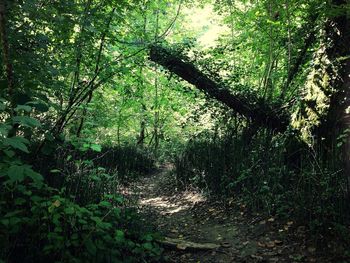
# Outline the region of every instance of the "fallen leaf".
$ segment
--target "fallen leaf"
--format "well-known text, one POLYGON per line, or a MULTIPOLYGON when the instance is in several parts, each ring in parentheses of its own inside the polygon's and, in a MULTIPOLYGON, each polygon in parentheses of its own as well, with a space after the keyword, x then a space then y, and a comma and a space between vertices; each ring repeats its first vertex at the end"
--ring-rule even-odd
POLYGON ((55 207, 59 207, 61 204, 62 203, 58 200, 57 200, 51 204, 55 207))
POLYGON ((277 245, 282 245, 283 243, 283 241, 279 240, 274 240, 274 243, 277 245))
POLYGON ((259 247, 265 248, 267 246, 263 243, 259 242, 257 243, 259 247))
POLYGON ((272 217, 268 219, 268 222, 274 222, 276 220, 272 217))
POLYGON ((266 221, 264 220, 262 221, 260 221, 259 224, 261 225, 266 224, 266 221))
POLYGON ((273 241, 269 241, 271 242, 267 242, 266 245, 267 248, 274 248, 275 246, 275 242, 273 241))
POLYGON ((176 247, 181 250, 184 250, 188 247, 186 245, 182 244, 178 244, 176 247))
POLYGON ((227 248, 231 247, 231 244, 228 242, 222 242, 221 245, 222 247, 227 248))

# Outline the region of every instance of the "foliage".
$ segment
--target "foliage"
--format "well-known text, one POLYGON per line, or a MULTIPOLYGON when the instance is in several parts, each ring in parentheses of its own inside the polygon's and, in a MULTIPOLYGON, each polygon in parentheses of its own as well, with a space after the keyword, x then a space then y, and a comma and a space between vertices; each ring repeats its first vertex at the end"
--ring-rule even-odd
POLYGON ((80 206, 52 191, 43 192, 49 188, 45 187, 38 189, 19 184, 10 191, 2 191, 2 200, 5 200, 12 205, 2 205, 2 211, 10 211, 1 215, 2 235, 2 258, 8 262, 45 262, 49 261, 60 262, 138 262, 143 258, 159 256, 161 251, 157 244, 152 242, 154 237, 137 232, 135 224, 135 214, 120 207, 122 201, 121 197, 110 195, 99 203, 80 206))
POLYGON ((296 146, 297 142, 287 135, 271 137, 266 135, 266 131, 261 130, 248 144, 242 133, 234 134, 224 134, 220 136, 211 132, 203 134, 188 144, 176 161, 176 175, 179 181, 186 184, 190 183, 206 189, 211 193, 227 198, 232 196, 241 199, 252 211, 263 211, 268 215, 287 217, 293 216, 303 222, 307 222, 314 226, 326 228, 336 222, 345 223, 348 219, 348 207, 345 196, 346 182, 341 174, 333 172, 322 166, 321 160, 317 158, 311 148, 296 146), (299 157, 292 155, 295 149, 302 152, 299 157), (285 147, 290 144, 287 149, 285 147))
POLYGON ((1 65, 0 78, 0 202, 1 246, 0 259, 11 262, 55 261, 60 262, 134 262, 160 259, 160 250, 152 233, 144 233, 136 212, 129 208, 117 191, 117 186, 153 171, 157 163, 175 159, 177 180, 184 184, 194 184, 224 198, 233 196, 241 199, 253 210, 286 217, 293 216, 315 229, 344 229, 349 221, 350 164, 349 159, 349 86, 348 76, 349 52, 348 5, 341 1, 301 0, 225 1, 188 1, 80 0, 66 1, 22 0, 0 2, 1 65), (260 105, 270 105, 274 115, 285 111, 292 121, 288 131, 282 134, 259 126, 250 117, 243 118, 175 76, 149 61, 149 47, 164 42, 180 57, 185 57, 211 79, 244 98, 253 98, 251 107, 265 111, 260 105), (193 31, 197 11, 209 12, 198 19, 208 17, 199 32, 193 31), (217 40, 207 44, 205 34, 218 35, 217 40), (215 27, 221 28, 222 32, 212 32, 215 27))
POLYGON ((66 187, 68 182, 76 182, 72 185, 80 185, 81 191, 92 192, 92 187, 96 193, 103 193, 102 189, 108 188, 109 190, 116 189, 116 184, 125 183, 136 178, 141 175, 147 174, 155 170, 155 161, 151 152, 132 145, 116 146, 112 147, 104 146, 95 143, 88 139, 78 138, 72 141, 68 141, 61 143, 54 143, 55 152, 46 153, 39 157, 27 156, 28 161, 35 161, 35 167, 40 173, 44 175, 48 182, 56 187, 63 187, 63 179, 64 177, 66 187), (99 188, 94 184, 90 184, 89 181, 97 176, 99 177, 99 188))
MULTIPOLYGON (((16 151, 28 152, 29 141, 21 136, 6 137, 12 127, 7 123, 16 123, 25 128, 29 123, 31 128, 38 126, 38 122, 34 119, 20 118, 16 116, 2 124, 2 132, 0 148, 3 158, 0 164, 1 184, 0 218, 1 230, 0 234, 2 250, 0 258, 8 262, 117 262, 139 262, 148 258, 157 259, 161 253, 160 247, 154 242, 156 237, 142 228, 136 213, 132 209, 125 207, 123 198, 116 193, 108 193, 115 185, 108 185, 112 177, 105 173, 103 168, 83 172, 86 179, 79 182, 71 182, 71 176, 67 175, 65 181, 67 186, 76 188, 74 193, 71 189, 63 188, 59 190, 48 186, 41 175, 33 170, 31 166, 20 160, 16 151), (98 196, 90 196, 94 194, 98 193, 98 196)), ((29 106, 22 105, 16 108, 29 110, 29 106)), ((6 101, 1 101, 2 110, 6 109, 6 101)), ((51 169, 52 175, 57 171, 51 169)), ((96 146, 91 147, 96 150, 96 146)))

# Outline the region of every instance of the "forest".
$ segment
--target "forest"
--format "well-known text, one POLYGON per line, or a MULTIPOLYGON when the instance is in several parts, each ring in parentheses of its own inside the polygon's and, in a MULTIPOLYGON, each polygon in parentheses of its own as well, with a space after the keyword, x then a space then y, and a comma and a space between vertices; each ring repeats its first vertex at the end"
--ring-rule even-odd
POLYGON ((11 0, 0 0, 0 263, 55 262, 127 263, 148 262, 218 263, 235 262, 350 262, 350 0, 344 0, 11 0))

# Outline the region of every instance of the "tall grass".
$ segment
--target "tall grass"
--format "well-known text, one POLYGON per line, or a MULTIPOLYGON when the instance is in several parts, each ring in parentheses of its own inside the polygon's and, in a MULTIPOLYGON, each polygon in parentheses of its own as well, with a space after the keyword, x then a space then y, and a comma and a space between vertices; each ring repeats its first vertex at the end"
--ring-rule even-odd
POLYGON ((193 184, 206 189, 213 194, 223 197, 233 197, 242 199, 252 210, 263 211, 267 214, 288 217, 292 215, 315 226, 327 225, 335 223, 343 223, 349 220, 349 205, 346 198, 346 179, 336 166, 332 167, 322 165, 321 155, 287 135, 273 135, 264 130, 260 130, 248 143, 245 137, 240 133, 230 134, 219 137, 213 133, 208 133, 189 142, 186 148, 175 160, 176 168, 176 174, 178 181, 184 184, 193 184))
POLYGON ((67 143, 57 145, 55 152, 49 155, 31 156, 29 161, 34 164, 34 168, 43 175, 47 183, 51 186, 58 189, 62 189, 66 195, 74 198, 76 203, 83 204, 93 202, 99 202, 104 194, 115 194, 119 185, 128 183, 140 176, 152 172, 155 168, 155 161, 151 153, 146 150, 140 149, 135 146, 103 147, 101 151, 94 151, 90 149, 82 151, 67 143))

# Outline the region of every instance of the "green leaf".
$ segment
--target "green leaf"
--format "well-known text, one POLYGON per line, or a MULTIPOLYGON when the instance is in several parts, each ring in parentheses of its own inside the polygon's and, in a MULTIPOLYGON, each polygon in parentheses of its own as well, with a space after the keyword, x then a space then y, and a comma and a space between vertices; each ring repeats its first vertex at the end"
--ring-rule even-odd
POLYGON ((9 131, 11 128, 11 126, 6 124, 2 124, 4 123, 0 124, 0 135, 7 137, 5 136, 7 136, 9 131))
POLYGON ((37 111, 42 112, 46 112, 50 109, 49 108, 46 103, 41 102, 31 101, 32 102, 28 102, 27 105, 29 105, 36 109, 37 111))
POLYGON ((101 218, 94 216, 90 218, 94 221, 95 221, 96 225, 98 225, 102 223, 102 222, 101 218))
POLYGON ((11 150, 4 150, 4 152, 7 156, 11 158, 15 156, 15 152, 11 150))
POLYGON ((117 242, 119 243, 123 241, 124 241, 125 238, 124 233, 124 232, 120 230, 116 230, 115 233, 115 237, 114 237, 117 242))
POLYGON ((4 215, 4 218, 8 218, 15 217, 21 214, 21 212, 22 214, 24 210, 17 210, 9 212, 4 215))
POLYGON ((70 215, 74 214, 74 208, 69 206, 70 207, 65 208, 64 211, 66 214, 70 215))
POLYGON ((111 207, 111 205, 108 201, 101 201, 99 204, 99 205, 105 207, 109 207, 107 208, 111 207))
POLYGON ((121 209, 117 207, 113 209, 114 216, 119 217, 120 217, 121 211, 121 209))
POLYGON ((36 127, 40 127, 41 126, 40 122, 36 119, 28 116, 16 116, 12 118, 13 122, 13 123, 32 128, 36 127))
POLYGON ((45 139, 49 141, 54 141, 55 138, 54 137, 52 134, 53 133, 46 133, 45 135, 45 139))
POLYGON ((102 149, 101 145, 96 144, 92 144, 90 147, 93 151, 100 152, 101 152, 102 149))
POLYGON ((33 197, 32 195, 30 199, 34 202, 39 202, 43 200, 43 198, 39 196, 35 195, 33 195, 33 197))
POLYGON ((95 245, 91 239, 87 239, 85 242, 85 246, 89 254, 94 256, 95 254, 96 256, 96 252, 97 250, 95 245))
POLYGON ((30 112, 31 112, 32 109, 33 108, 27 105, 18 105, 14 110, 17 112, 21 111, 30 112))
POLYGON ((152 243, 148 242, 147 242, 142 245, 144 249, 148 250, 152 250, 153 248, 153 247, 152 243))
POLYGON ((1 219, 0 222, 2 224, 6 227, 8 227, 9 223, 10 225, 10 220, 8 219, 1 219))
POLYGON ((20 150, 24 152, 29 153, 28 149, 26 145, 27 144, 29 144, 29 141, 22 137, 13 137, 9 138, 5 138, 4 141, 4 145, 7 146, 11 146, 12 148, 20 150))
POLYGON ((25 169, 23 165, 12 165, 9 169, 7 173, 11 181, 18 181, 20 182, 24 180, 25 176, 25 169))
POLYGON ((124 202, 124 198, 123 197, 119 195, 115 195, 113 199, 115 201, 121 204, 124 202))
POLYGON ((144 236, 143 239, 147 241, 152 241, 153 239, 152 235, 150 234, 148 234, 144 236))
POLYGON ((8 169, 8 173, 7 173, 11 181, 17 181, 21 182, 22 181, 27 177, 31 178, 35 183, 38 183, 43 181, 43 177, 38 173, 32 170, 31 166, 27 165, 13 165, 8 169))
POLYGON ((16 93, 14 96, 13 101, 14 99, 15 104, 19 105, 23 105, 30 101, 30 96, 28 94, 22 93, 16 93))
POLYGON ((25 174, 29 177, 35 182, 38 183, 43 181, 44 179, 41 174, 38 173, 33 170, 31 166, 27 165, 25 165, 25 174))
POLYGON ((0 111, 4 111, 6 109, 6 105, 2 102, 0 100, 0 111))
POLYGON ((26 203, 26 200, 22 198, 16 198, 15 201, 15 205, 21 205, 26 203))

